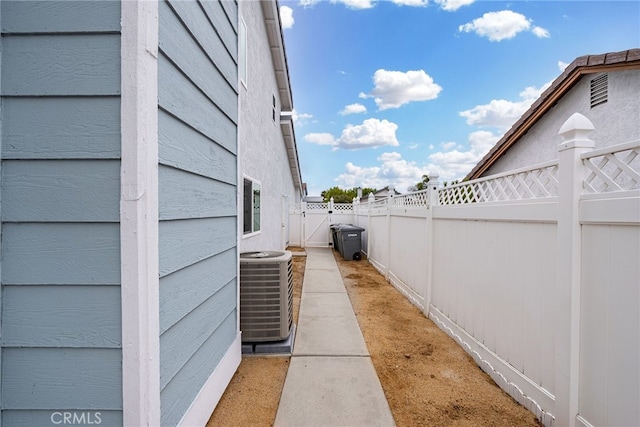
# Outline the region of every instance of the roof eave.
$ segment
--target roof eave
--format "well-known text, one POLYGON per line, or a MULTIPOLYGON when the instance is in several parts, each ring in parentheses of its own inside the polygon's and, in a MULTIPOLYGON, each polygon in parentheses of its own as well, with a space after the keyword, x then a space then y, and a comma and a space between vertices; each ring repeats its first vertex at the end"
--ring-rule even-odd
POLYGON ((303 192, 303 185, 302 181, 292 116, 293 104, 283 33, 280 19, 278 1, 274 0, 272 1, 261 1, 267 33, 268 41, 270 49, 278 88, 281 113, 280 125, 284 140, 292 177, 296 188, 303 192))
POLYGON ((298 155, 294 129, 292 115, 281 115, 280 126, 283 135, 289 163, 292 177, 296 188, 300 189, 301 193, 303 192, 303 184, 301 176, 301 172, 298 155))
POLYGON ((278 0, 271 1, 261 1, 267 33, 269 46, 270 47, 278 88, 281 107, 283 111, 293 111, 293 103, 284 41, 279 13, 278 0))

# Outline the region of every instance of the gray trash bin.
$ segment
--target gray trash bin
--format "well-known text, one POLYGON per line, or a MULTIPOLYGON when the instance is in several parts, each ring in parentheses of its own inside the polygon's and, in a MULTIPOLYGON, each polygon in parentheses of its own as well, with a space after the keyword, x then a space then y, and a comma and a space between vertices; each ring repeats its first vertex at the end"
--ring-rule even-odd
POLYGON ((335 224, 331 224, 330 226, 332 237, 333 246, 339 253, 343 253, 342 252, 340 248, 340 243, 338 237, 338 230, 345 224, 337 223, 335 224))
POLYGON ((353 225, 343 225, 337 229, 337 234, 340 252, 345 260, 361 260, 361 233, 366 229, 353 225))

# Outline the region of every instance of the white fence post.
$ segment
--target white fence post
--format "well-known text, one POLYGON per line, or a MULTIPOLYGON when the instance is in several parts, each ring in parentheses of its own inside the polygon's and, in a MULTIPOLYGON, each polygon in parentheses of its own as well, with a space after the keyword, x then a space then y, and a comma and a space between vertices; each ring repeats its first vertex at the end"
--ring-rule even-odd
POLYGON ((557 230, 558 234, 557 249, 558 256, 556 289, 555 370, 555 389, 556 405, 554 413, 556 425, 575 427, 578 412, 580 313, 581 259, 581 225, 579 221, 579 205, 584 175, 581 154, 594 148, 594 142, 587 137, 594 129, 593 124, 585 117, 575 112, 563 125, 558 132, 565 139, 558 147, 559 169, 558 210, 557 230))
POLYGON ((352 202, 352 223, 357 226, 359 226, 358 221, 358 212, 359 202, 359 198, 354 198, 352 202))
POLYGON ((301 203, 301 213, 300 228, 300 232, 301 248, 305 248, 306 237, 305 234, 305 224, 306 218, 307 204, 304 200, 301 203))
POLYGON ((385 278, 388 282, 389 280, 390 261, 391 259, 390 255, 391 253, 391 210, 393 203, 393 191, 387 198, 386 201, 386 229, 387 241, 385 259, 385 278))
POLYGON ((438 203, 438 189, 439 185, 438 180, 439 176, 436 174, 429 175, 428 190, 428 201, 426 221, 426 267, 427 271, 426 278, 426 285, 424 307, 424 312, 427 318, 429 317, 433 280, 433 260, 435 247, 433 233, 433 209, 438 203))
POLYGON ((375 197, 373 193, 369 193, 368 198, 368 207, 367 230, 367 258, 370 259, 371 257, 371 238, 372 234, 371 229, 371 215, 373 202, 375 201, 375 197))

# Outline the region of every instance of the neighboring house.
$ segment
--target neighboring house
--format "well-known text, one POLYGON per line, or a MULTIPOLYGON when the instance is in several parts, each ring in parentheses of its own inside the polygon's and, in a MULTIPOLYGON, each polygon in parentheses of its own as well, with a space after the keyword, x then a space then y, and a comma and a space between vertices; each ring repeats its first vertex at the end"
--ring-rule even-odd
POLYGON ((240 45, 239 65, 240 81, 239 89, 240 111, 238 135, 239 147, 239 165, 242 197, 240 202, 243 210, 240 232, 240 251, 284 250, 289 242, 289 204, 302 202, 303 189, 292 120, 293 104, 283 38, 279 18, 277 2, 240 1, 239 5, 240 45))
POLYGON ((595 141, 595 149, 640 139, 640 49, 632 49, 624 51, 595 55, 582 56, 574 60, 529 109, 496 144, 490 151, 473 169, 465 179, 474 179, 556 159, 558 146, 563 139, 557 133, 564 122, 573 114, 577 112, 585 116, 593 123, 595 130, 589 137, 595 141))
POLYGON ((305 202, 310 203, 323 203, 324 199, 322 196, 306 196, 304 199, 305 202))
MULTIPOLYGON (((390 196, 398 196, 402 194, 403 193, 398 192, 395 188, 388 186, 376 191, 373 193, 375 200, 385 199, 386 198, 390 196)), ((368 199, 368 197, 363 197, 362 199, 361 197, 361 202, 366 202, 368 199)))
POLYGON ((300 179, 291 120, 279 120, 279 110, 292 110, 285 63, 276 2, 192 1, 0 1, 0 84, 1 255, 0 425, 6 426, 66 424, 139 425, 204 425, 241 360, 238 296, 238 257, 242 226, 243 175, 261 181, 261 233, 247 239, 271 236, 259 246, 284 245, 270 234, 282 210, 273 200, 293 199, 300 179), (244 32, 238 12, 249 26, 246 51, 263 59, 248 62, 246 90, 239 81, 239 33, 244 32), (269 169, 292 172, 274 181, 251 161, 265 156, 237 147, 258 136, 255 146, 271 153, 269 169), (244 111, 245 94, 270 80, 264 90, 268 99, 244 111), (272 107, 272 88, 277 80, 276 109, 272 107), (269 119, 256 125, 255 118, 262 115, 269 119))

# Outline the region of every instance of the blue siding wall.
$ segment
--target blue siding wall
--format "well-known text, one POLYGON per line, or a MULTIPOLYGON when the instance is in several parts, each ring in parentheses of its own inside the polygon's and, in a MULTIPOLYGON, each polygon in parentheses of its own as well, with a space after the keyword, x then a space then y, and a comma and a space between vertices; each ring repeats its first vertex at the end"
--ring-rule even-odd
POLYGON ((231 1, 205 1, 160 1, 159 66, 159 185, 160 327, 160 368, 162 425, 176 425, 237 336, 237 208, 236 204, 237 184, 236 149, 238 113, 237 98, 237 4, 231 1))
POLYGON ((0 422, 4 425, 51 425, 57 411, 72 411, 87 424, 122 425, 122 378, 119 215, 120 159, 120 3, 116 1, 21 1, 2 0, 0 4, 1 41, 0 52, 0 82, 1 108, 0 147, 2 246, 0 317, 1 321, 0 422))

